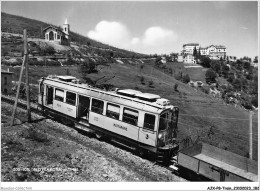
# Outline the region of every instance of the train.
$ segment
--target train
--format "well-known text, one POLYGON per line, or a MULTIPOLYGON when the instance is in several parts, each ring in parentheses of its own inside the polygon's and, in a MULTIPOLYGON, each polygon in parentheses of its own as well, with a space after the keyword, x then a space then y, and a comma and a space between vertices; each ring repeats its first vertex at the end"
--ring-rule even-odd
POLYGON ((51 75, 47 77, 42 77, 39 81, 38 104, 44 114, 71 125, 78 129, 89 132, 94 133, 98 139, 105 137, 118 142, 134 150, 137 154, 142 156, 151 155, 155 158, 157 163, 170 167, 185 177, 190 177, 190 180, 194 180, 237 181, 251 181, 256 182, 258 179, 258 163, 250 159, 205 143, 196 144, 186 148, 181 148, 177 139, 178 125, 179 107, 172 105, 168 99, 162 98, 158 95, 139 91, 131 89, 120 89, 116 88, 110 91, 103 90, 90 85, 81 83, 80 80, 72 76, 61 76, 51 75))
POLYGON ((177 142, 178 119, 179 107, 171 105, 170 101, 155 94, 147 93, 131 89, 118 89, 116 88, 112 91, 103 90, 80 82, 80 80, 72 76, 54 76, 43 77, 39 81, 38 103, 46 115, 54 116, 57 118, 66 120, 72 122, 75 127, 95 134, 97 138, 106 137, 112 138, 131 148, 141 155, 148 153, 155 157, 157 162, 165 164, 169 164, 177 153, 179 146, 177 142))

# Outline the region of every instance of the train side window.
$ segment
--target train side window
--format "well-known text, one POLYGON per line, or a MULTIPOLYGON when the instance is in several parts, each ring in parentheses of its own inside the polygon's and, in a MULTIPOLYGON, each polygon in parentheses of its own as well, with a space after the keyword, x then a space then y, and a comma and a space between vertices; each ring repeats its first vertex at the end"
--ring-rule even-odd
POLYGON ((139 115, 138 111, 126 108, 124 108, 123 115, 123 122, 124 122, 137 126, 138 119, 138 115, 139 115))
POLYGON ((76 94, 71 92, 68 92, 67 90, 66 97, 66 103, 70 104, 71 105, 75 105, 76 103, 76 94))
POLYGON ((146 129, 154 131, 152 130, 154 130, 155 122, 155 115, 153 115, 145 113, 144 122, 144 126, 142 126, 146 129))
POLYGON ((55 93, 55 100, 63 102, 64 98, 64 91, 56 88, 55 93))
POLYGON ((120 106, 113 104, 108 103, 107 106, 106 116, 110 117, 111 118, 119 120, 120 110, 120 106))
POLYGON ((93 99, 92 98, 92 102, 91 111, 92 111, 99 114, 103 114, 103 112, 104 102, 99 100, 93 99))

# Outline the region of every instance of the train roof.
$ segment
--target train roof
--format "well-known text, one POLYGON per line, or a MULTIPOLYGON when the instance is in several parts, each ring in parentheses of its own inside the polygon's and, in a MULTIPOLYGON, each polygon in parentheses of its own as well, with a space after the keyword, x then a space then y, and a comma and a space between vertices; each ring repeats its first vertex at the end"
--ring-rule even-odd
POLYGON ((46 78, 41 78, 45 81, 42 82, 48 84, 58 87, 62 89, 70 90, 81 94, 85 94, 89 96, 104 100, 109 101, 128 106, 154 113, 161 113, 163 110, 172 108, 175 106, 170 105, 170 101, 166 99, 160 97, 159 95, 147 93, 143 93, 139 91, 131 89, 122 89, 114 91, 105 91, 98 88, 93 87, 87 84, 81 84, 78 79, 72 76, 49 76, 46 78), (76 88, 70 88, 74 86, 76 88))

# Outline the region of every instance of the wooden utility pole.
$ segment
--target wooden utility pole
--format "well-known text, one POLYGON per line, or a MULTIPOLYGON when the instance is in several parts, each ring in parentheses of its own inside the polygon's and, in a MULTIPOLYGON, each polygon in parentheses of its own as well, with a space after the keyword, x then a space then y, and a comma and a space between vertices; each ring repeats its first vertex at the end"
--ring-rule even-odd
POLYGON ((31 118, 30 103, 30 93, 29 78, 29 72, 28 57, 28 50, 27 37, 27 33, 25 28, 24 31, 24 51, 25 57, 26 73, 26 87, 27 103, 27 114, 29 124, 31 122, 31 118))
POLYGON ((18 100, 19 96, 20 89, 23 73, 24 66, 26 66, 26 84, 27 102, 28 118, 28 122, 31 122, 30 107, 30 103, 28 101, 29 93, 29 88, 27 86, 27 82, 29 85, 28 74, 28 70, 27 55, 28 51, 27 50, 27 38, 26 29, 24 29, 24 53, 23 62, 21 68, 19 79, 17 90, 15 102, 13 109, 11 120, 11 124, 9 125, 13 126, 14 122, 15 115, 17 107, 18 100), (29 111, 28 109, 29 107, 29 111))
POLYGON ((253 151, 252 136, 252 116, 253 112, 251 111, 249 111, 249 157, 252 161, 253 151))

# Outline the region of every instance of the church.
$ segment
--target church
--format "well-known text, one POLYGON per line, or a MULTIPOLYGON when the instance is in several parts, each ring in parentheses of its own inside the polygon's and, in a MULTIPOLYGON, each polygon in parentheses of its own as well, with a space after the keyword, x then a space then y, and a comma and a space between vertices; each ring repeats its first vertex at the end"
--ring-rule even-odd
POLYGON ((67 18, 64 23, 62 29, 51 25, 43 29, 43 31, 45 35, 45 41, 49 41, 56 42, 62 45, 70 46, 70 37, 69 33, 70 27, 68 23, 67 18))

